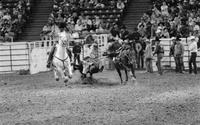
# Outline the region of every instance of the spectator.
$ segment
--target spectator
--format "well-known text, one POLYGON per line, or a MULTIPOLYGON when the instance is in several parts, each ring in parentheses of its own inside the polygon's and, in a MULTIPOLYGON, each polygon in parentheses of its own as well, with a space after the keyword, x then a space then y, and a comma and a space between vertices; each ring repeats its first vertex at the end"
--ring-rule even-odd
POLYGON ((124 40, 128 39, 129 33, 125 26, 124 25, 121 29, 120 33, 120 37, 123 41, 124 40))
POLYGON ((80 43, 76 42, 75 41, 75 45, 73 47, 74 61, 74 65, 76 65, 76 61, 78 61, 78 66, 80 64, 80 60, 81 48, 80 43))
POLYGON ((90 31, 92 27, 92 20, 89 19, 89 16, 85 16, 87 17, 83 20, 83 22, 86 26, 88 31, 90 31))
POLYGON ((168 17, 169 16, 168 7, 166 4, 166 2, 163 2, 163 5, 161 7, 161 12, 162 16, 167 16, 168 17))
POLYGON ((8 12, 6 13, 5 13, 4 17, 3 15, 3 20, 6 20, 11 21, 11 16, 8 12))
POLYGON ((184 49, 185 51, 184 46, 181 42, 180 43, 181 39, 177 37, 176 42, 176 44, 174 50, 175 61, 177 69, 176 72, 183 73, 184 68, 183 63, 184 49))
POLYGON ((157 54, 157 59, 156 63, 159 74, 162 75, 163 73, 163 71, 161 61, 163 57, 164 53, 164 49, 163 48, 160 44, 160 41, 157 37, 156 42, 156 47, 155 51, 153 55, 157 54))
POLYGON ((82 23, 81 20, 77 20, 77 24, 75 24, 75 31, 81 31, 85 28, 82 23))
POLYGON ((100 24, 101 22, 102 24, 101 18, 100 20, 99 16, 95 16, 94 25, 97 29, 98 28, 100 24))
POLYGON ((145 60, 146 68, 147 72, 153 73, 151 72, 153 72, 152 63, 153 56, 151 42, 148 40, 146 40, 145 56, 145 60))
POLYGON ((200 27, 199 26, 195 21, 193 29, 193 34, 194 36, 198 36, 199 34, 200 27))
POLYGON ((120 35, 118 25, 116 23, 113 28, 112 28, 110 32, 111 32, 111 35, 116 38, 119 38, 119 33, 120 35))
POLYGON ((43 28, 41 34, 43 36, 48 35, 46 36, 50 35, 51 31, 51 27, 49 23, 47 23, 43 28))
POLYGON ((142 68, 143 70, 144 66, 144 52, 146 47, 146 43, 145 42, 146 38, 144 38, 139 41, 141 42, 136 43, 136 47, 137 45, 141 46, 139 48, 141 49, 138 49, 137 54, 138 58, 137 56, 138 64, 138 68, 142 68))
POLYGON ((189 72, 191 75, 193 71, 195 75, 196 73, 197 75, 197 67, 196 63, 197 51, 198 51, 197 47, 197 43, 194 36, 191 36, 190 40, 191 38, 191 43, 189 45, 190 56, 189 63, 189 72), (193 69, 192 67, 193 64, 193 69))
POLYGON ((146 28, 146 24, 142 18, 141 21, 138 25, 138 27, 137 25, 138 31, 141 35, 141 36, 145 36, 146 28))
POLYGON ((118 0, 117 5, 117 9, 121 9, 121 10, 125 8, 125 4, 120 0, 118 0))
POLYGON ((168 32, 167 28, 164 28, 164 29, 161 36, 163 38, 170 38, 169 32, 168 32))
POLYGON ((175 63, 175 71, 178 72, 178 68, 176 64, 177 61, 176 60, 174 52, 176 43, 176 38, 174 37, 171 38, 172 44, 170 48, 170 52, 169 55, 170 57, 173 56, 175 63))

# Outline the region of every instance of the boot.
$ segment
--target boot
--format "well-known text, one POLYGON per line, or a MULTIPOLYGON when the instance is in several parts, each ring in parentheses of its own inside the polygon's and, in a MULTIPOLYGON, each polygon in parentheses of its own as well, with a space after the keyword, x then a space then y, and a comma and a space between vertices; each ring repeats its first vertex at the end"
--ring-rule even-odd
POLYGON ((51 67, 53 56, 56 48, 55 45, 54 45, 50 52, 47 63, 46 67, 49 68, 51 67))
POLYGON ((51 67, 51 61, 48 61, 46 67, 49 68, 51 67))
POLYGON ((99 72, 102 72, 104 68, 104 66, 101 66, 101 69, 100 67, 99 72))

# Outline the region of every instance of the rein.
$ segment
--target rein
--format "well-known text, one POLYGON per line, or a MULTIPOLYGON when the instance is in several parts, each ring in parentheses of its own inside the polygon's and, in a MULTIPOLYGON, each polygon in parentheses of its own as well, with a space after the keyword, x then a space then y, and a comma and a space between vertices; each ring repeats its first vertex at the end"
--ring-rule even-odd
POLYGON ((59 57, 53 56, 62 62, 65 70, 65 68, 66 68, 64 64, 64 63, 69 57, 68 55, 67 58, 62 60, 63 59, 57 58, 59 57))

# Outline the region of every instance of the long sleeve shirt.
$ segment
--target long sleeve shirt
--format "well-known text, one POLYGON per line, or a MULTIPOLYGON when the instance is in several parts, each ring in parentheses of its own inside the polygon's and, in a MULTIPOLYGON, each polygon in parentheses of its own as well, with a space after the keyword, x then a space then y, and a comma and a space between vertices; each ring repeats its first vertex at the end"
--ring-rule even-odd
POLYGON ((150 44, 146 46, 145 51, 145 58, 152 58, 153 56, 152 50, 152 46, 150 44))
POLYGON ((190 53, 192 53, 196 52, 197 54, 198 50, 197 43, 195 42, 191 42, 193 43, 189 44, 189 49, 190 53))
POLYGON ((176 44, 174 50, 174 56, 178 56, 179 55, 183 56, 184 54, 184 45, 180 43, 181 44, 176 44))

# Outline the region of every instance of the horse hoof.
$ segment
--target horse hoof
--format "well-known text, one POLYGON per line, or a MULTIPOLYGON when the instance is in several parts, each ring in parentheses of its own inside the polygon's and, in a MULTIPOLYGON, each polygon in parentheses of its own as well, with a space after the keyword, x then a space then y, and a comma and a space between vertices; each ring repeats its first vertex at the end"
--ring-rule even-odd
POLYGON ((68 81, 68 79, 64 80, 64 83, 67 83, 68 81))
POLYGON ((136 81, 136 78, 132 77, 131 79, 132 81, 136 81))
POLYGON ((56 78, 56 81, 59 81, 59 78, 56 78))
POLYGON ((124 85, 126 85, 128 81, 126 81, 125 80, 124 85))

